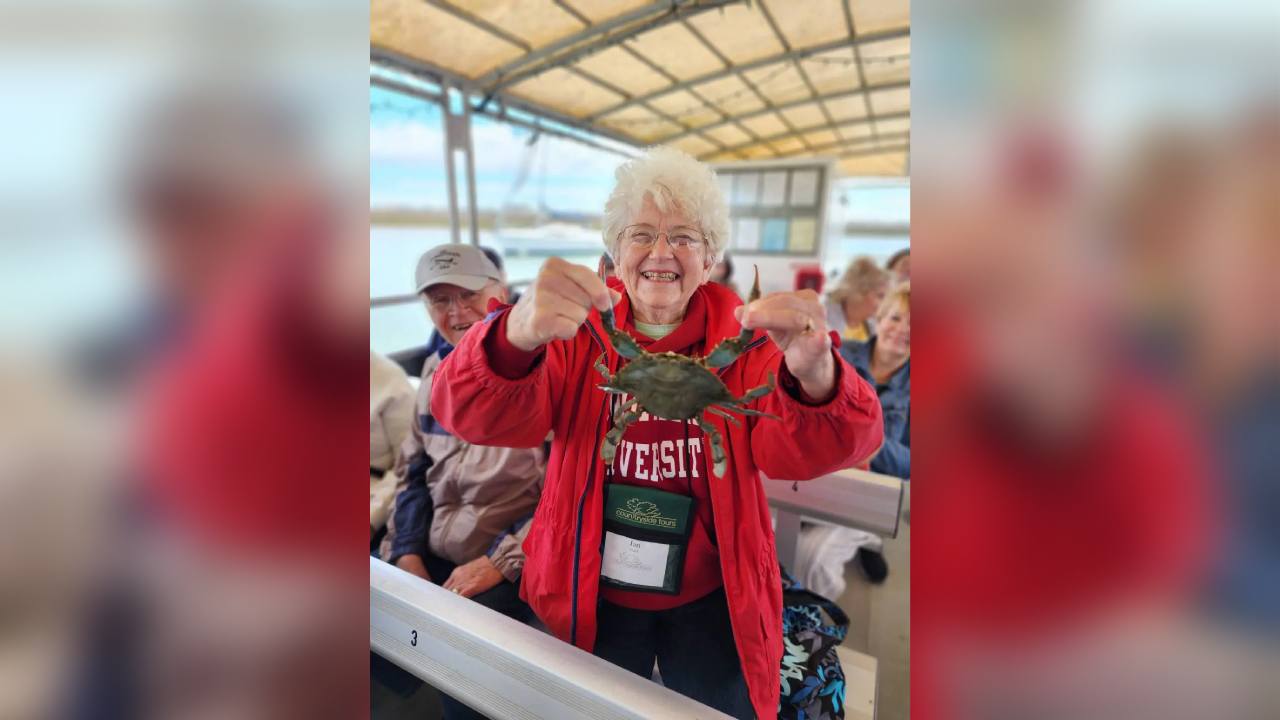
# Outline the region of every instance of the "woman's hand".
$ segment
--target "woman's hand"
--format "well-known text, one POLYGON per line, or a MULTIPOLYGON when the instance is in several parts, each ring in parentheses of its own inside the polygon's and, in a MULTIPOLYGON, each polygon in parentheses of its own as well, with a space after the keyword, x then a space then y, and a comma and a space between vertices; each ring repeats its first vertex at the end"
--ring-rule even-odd
POLYGON ((478 558, 465 564, 456 567, 442 587, 468 598, 491 589, 500 583, 504 578, 500 571, 495 567, 489 557, 483 555, 478 558))
POLYGON ((537 277, 512 310, 506 325, 508 341, 525 352, 530 352, 555 339, 568 339, 574 337, 579 327, 585 322, 591 308, 607 311, 621 295, 609 289, 592 270, 552 256, 544 263, 537 277))
POLYGON ((831 394, 835 383, 835 366, 825 319, 825 311, 815 291, 807 290, 772 293, 736 310, 735 315, 745 328, 766 330, 771 340, 783 350, 787 369, 800 382, 806 395, 818 399, 825 399, 831 394))

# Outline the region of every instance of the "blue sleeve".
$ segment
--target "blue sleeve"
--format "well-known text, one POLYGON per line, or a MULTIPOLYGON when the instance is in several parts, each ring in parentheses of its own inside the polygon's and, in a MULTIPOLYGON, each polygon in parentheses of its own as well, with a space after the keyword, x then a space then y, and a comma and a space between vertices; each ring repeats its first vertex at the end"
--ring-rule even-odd
POLYGON ((427 551, 429 531, 434 510, 430 494, 425 482, 425 473, 432 463, 430 457, 421 453, 411 461, 408 468, 405 487, 395 498, 394 525, 396 532, 391 545, 391 552, 388 561, 393 565, 399 557, 409 554, 425 555, 427 551))
POLYGON ((907 417, 900 434, 892 435, 886 431, 881 450, 873 457, 869 467, 872 471, 905 479, 910 479, 910 416, 908 411, 907 417))

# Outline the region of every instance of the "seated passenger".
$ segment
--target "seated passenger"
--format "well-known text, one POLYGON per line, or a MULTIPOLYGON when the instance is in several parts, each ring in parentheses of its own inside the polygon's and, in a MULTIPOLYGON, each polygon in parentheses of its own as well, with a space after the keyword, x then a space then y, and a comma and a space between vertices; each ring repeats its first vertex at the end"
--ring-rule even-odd
POLYGON ((873 315, 886 294, 889 283, 889 274, 866 256, 853 259, 835 287, 828 293, 827 308, 827 322, 830 327, 838 331, 843 339, 866 343, 875 332, 873 315))
POLYGON ((906 479, 910 477, 910 283, 904 283, 895 287, 880 305, 876 315, 877 332, 868 343, 847 343, 840 350, 841 354, 862 376, 876 387, 881 403, 885 426, 884 445, 871 461, 870 470, 906 479))
POLYGON ((430 393, 435 370, 468 329, 484 317, 489 300, 506 301, 501 272, 484 252, 470 245, 441 245, 427 252, 420 260, 415 275, 417 290, 423 297, 439 338, 433 345, 435 352, 424 361, 416 407, 416 422, 401 446, 394 473, 397 490, 387 533, 380 552, 385 560, 469 597, 491 589, 504 580, 517 581, 523 560, 515 534, 505 537, 502 548, 491 545, 531 513, 538 500, 544 461, 537 450, 473 446, 453 437, 436 422, 430 411, 430 393), (454 575, 485 579, 456 587, 448 580, 454 575), (469 569, 455 574, 453 566, 470 565, 469 569))
MULTIPOLYGON (((859 375, 875 386, 881 403, 884 421, 884 440, 880 450, 871 460, 870 467, 873 471, 906 479, 910 478, 910 283, 904 283, 895 287, 880 306, 876 317, 878 332, 868 343, 846 343, 839 352, 857 371, 859 375)), ((879 583, 885 579, 888 569, 881 552, 883 539, 868 532, 830 525, 815 523, 803 526, 799 543, 796 576, 810 589, 832 599, 838 599, 844 590, 844 565, 856 557, 863 573, 870 582, 879 583)))
MULTIPOLYGON (((419 262, 415 278, 431 319, 443 340, 424 362, 416 406, 416 420, 400 449, 394 472, 396 498, 380 554, 385 561, 522 622, 532 621, 532 611, 520 600, 518 588, 525 559, 521 545, 541 490, 546 461, 541 449, 516 449, 475 445, 457 438, 442 427, 431 412, 430 397, 437 368, 471 326, 483 319, 490 300, 506 300, 500 272, 478 248, 468 245, 442 245, 427 252, 419 262)), ((458 702, 444 696, 445 718, 480 717, 458 702)))
POLYGON ((886 270, 890 273, 892 284, 899 285, 910 281, 910 249, 906 248, 895 253, 886 261, 886 270))
POLYGON ((392 468, 398 449, 410 430, 414 413, 414 392, 403 369, 381 354, 370 352, 370 520, 371 536, 375 536, 386 524, 395 494, 395 480, 387 474, 392 468))

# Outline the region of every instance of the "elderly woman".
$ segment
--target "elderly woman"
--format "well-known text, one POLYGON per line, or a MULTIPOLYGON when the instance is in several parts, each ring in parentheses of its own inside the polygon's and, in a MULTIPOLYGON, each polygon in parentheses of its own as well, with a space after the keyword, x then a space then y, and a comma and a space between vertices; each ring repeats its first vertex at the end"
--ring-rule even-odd
POLYGON ((879 267, 870 257, 856 257, 850 264, 835 287, 828 293, 827 320, 829 326, 838 332, 843 339, 865 342, 874 334, 874 313, 884 298, 889 286, 889 273, 879 267))
POLYGON ((775 717, 779 695, 779 666, 782 649, 780 580, 769 511, 759 476, 806 480, 868 459, 881 444, 881 415, 875 391, 833 351, 821 304, 812 291, 773 293, 745 307, 729 290, 707 281, 727 242, 727 210, 713 171, 676 149, 656 148, 620 167, 606 209, 605 244, 617 267, 607 283, 589 269, 550 258, 521 300, 468 333, 440 368, 431 406, 442 425, 473 443, 532 447, 554 433, 544 490, 527 539, 522 595, 555 635, 647 678, 657 660, 664 685, 736 717, 775 717), (746 351, 719 375, 737 397, 776 374, 778 388, 750 405, 779 419, 746 417, 739 426, 710 415, 707 421, 724 439, 727 461, 724 476, 712 476, 700 425, 643 415, 626 429, 607 468, 599 450, 621 402, 598 387, 603 381, 593 366, 600 355, 612 374, 623 362, 605 339, 599 311, 612 307, 620 328, 649 351, 701 356, 745 327, 756 331, 746 351), (637 531, 622 508, 653 510, 676 519, 674 532, 637 531))
POLYGON ((882 302, 876 313, 877 333, 868 343, 848 343, 840 348, 840 353, 863 378, 874 384, 883 409, 885 426, 884 445, 871 461, 870 470, 906 479, 910 479, 910 365, 911 343, 910 282, 897 285, 882 302))

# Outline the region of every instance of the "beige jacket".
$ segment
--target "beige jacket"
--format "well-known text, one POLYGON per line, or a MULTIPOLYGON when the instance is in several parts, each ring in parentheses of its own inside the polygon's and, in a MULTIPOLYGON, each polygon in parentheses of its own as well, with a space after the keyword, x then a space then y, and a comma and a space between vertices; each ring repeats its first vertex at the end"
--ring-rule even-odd
POLYGON ((395 493, 395 477, 388 474, 393 467, 398 449, 410 431, 414 416, 414 391, 404 370, 398 365, 384 356, 370 352, 370 526, 376 530, 384 525, 390 512, 395 493))
MULTIPOLYGON (((524 554, 521 545, 529 525, 528 521, 540 498, 545 469, 543 448, 505 448, 476 445, 459 440, 436 424, 430 413, 431 384, 441 359, 433 355, 425 362, 416 404, 416 421, 401 447, 395 467, 396 503, 400 503, 409 485, 406 479, 409 464, 418 453, 426 453, 434 462, 426 472, 425 481, 433 507, 428 538, 430 553, 459 565, 487 554, 506 578, 514 582, 523 570, 524 554), (493 541, 505 533, 496 548, 493 541)), ((413 529, 396 529, 397 512, 393 509, 380 553, 388 562, 407 552, 404 542, 396 543, 399 534, 413 534, 413 529)))

